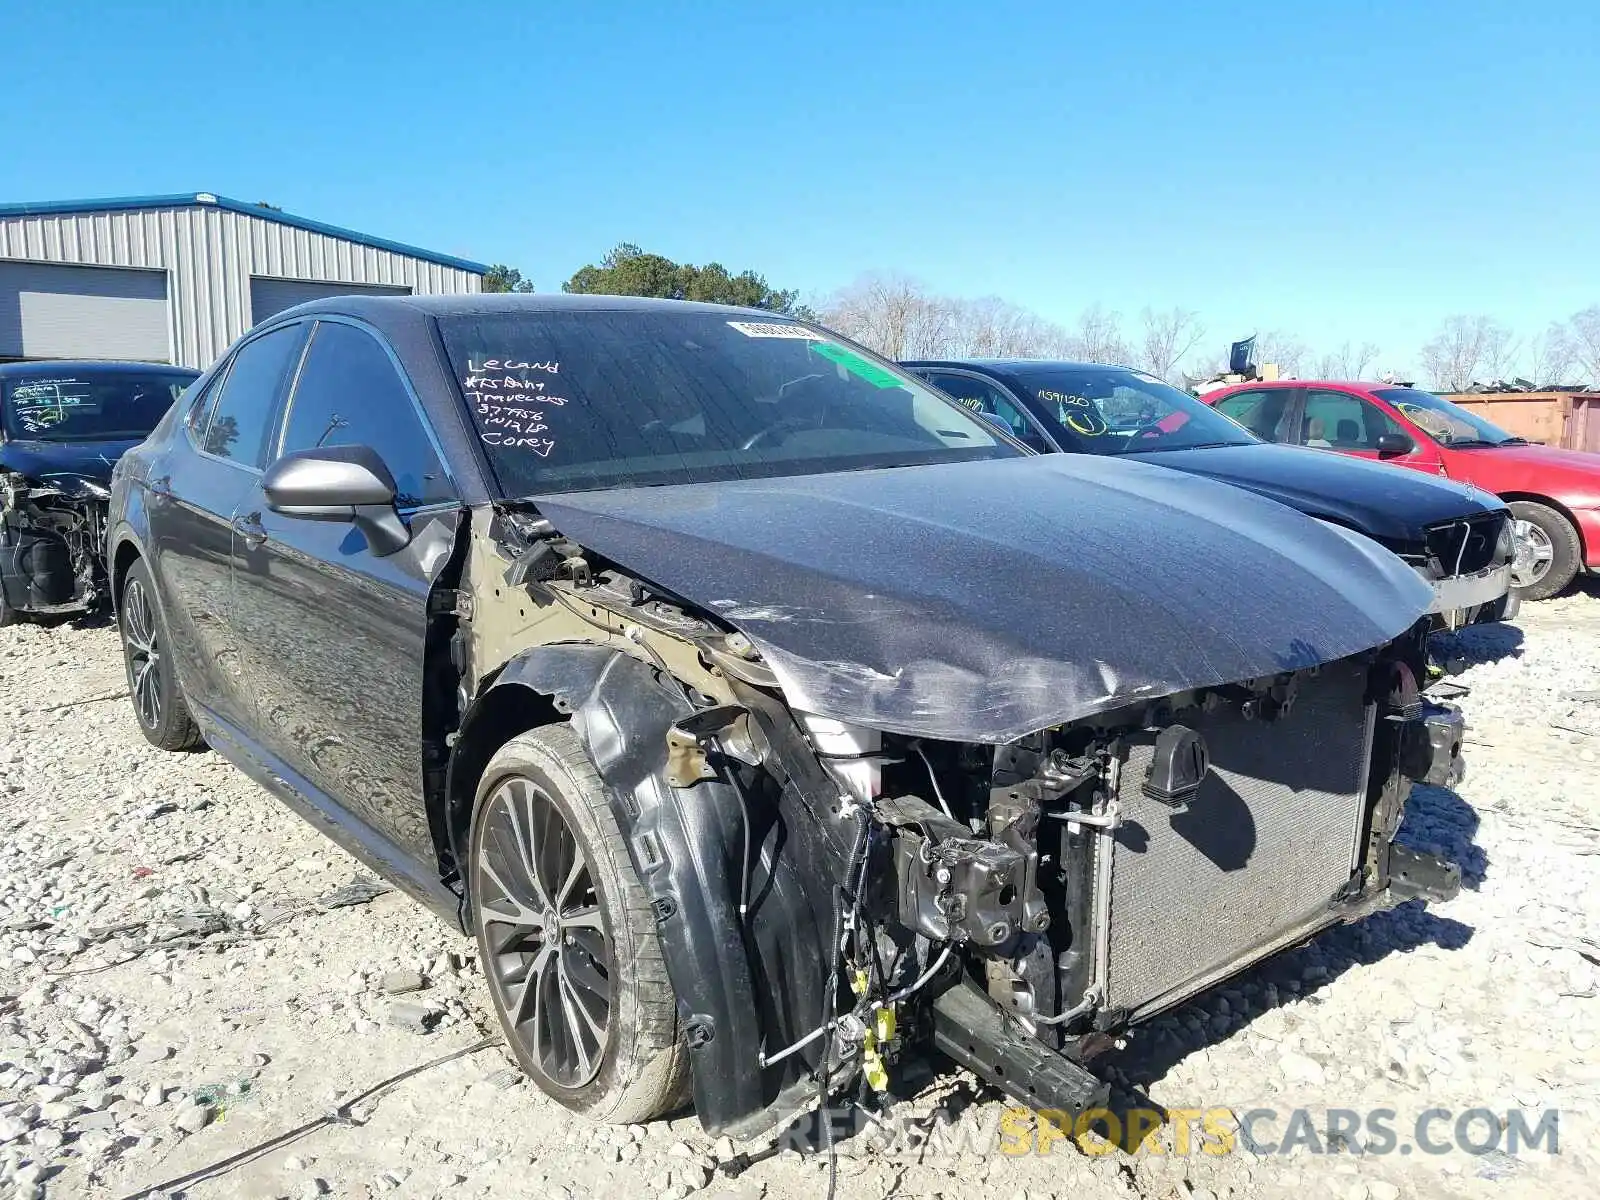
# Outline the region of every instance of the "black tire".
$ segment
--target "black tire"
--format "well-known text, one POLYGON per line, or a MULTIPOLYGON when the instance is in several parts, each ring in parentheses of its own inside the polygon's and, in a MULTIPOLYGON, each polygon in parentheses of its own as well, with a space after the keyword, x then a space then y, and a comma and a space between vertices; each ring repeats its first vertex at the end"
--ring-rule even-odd
MULTIPOLYGON (((1523 601, 1535 601, 1552 597, 1565 589, 1577 574, 1582 558, 1582 546, 1577 531, 1571 522, 1556 509, 1532 501, 1515 501, 1507 505, 1514 521, 1527 523, 1531 537, 1538 548, 1536 554, 1549 553, 1543 561, 1526 565, 1520 573, 1520 577, 1529 580, 1515 588, 1523 601)), ((1514 583, 1519 577, 1518 569, 1513 570, 1514 583)))
POLYGON ((175 673, 169 650, 171 640, 151 577, 142 559, 133 563, 123 582, 118 611, 118 623, 122 641, 130 695, 139 729, 149 742, 161 749, 176 752, 196 750, 204 744, 200 729, 194 721, 175 673))
POLYGON ((468 881, 480 958, 501 1027, 520 1068, 548 1095, 564 1106, 604 1123, 639 1123, 681 1107, 688 1097, 688 1061, 651 907, 634 869, 599 778, 573 729, 557 724, 523 734, 506 743, 489 762, 478 789, 469 844, 468 881), (605 1025, 596 1035, 596 1013, 605 1025))
POLYGON ((0 592, 0 627, 6 627, 20 622, 21 618, 20 614, 6 603, 3 592, 0 592))

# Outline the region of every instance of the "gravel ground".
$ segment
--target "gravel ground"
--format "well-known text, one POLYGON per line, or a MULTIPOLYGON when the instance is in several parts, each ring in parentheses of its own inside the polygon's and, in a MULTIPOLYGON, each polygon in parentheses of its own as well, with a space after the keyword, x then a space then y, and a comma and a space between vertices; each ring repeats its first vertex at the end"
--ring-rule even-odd
MULTIPOLYGON (((825 1182, 821 1157, 786 1150, 728 1181, 712 1169, 735 1150, 704 1137, 691 1115, 645 1128, 598 1129, 547 1102, 511 1070, 492 1028, 470 945, 394 891, 372 896, 357 865, 213 754, 159 755, 141 740, 124 698, 115 632, 108 627, 0 629, 0 1191, 23 1196, 133 1196, 210 1167, 219 1173, 168 1186, 166 1194, 200 1197, 569 1197, 624 1189, 636 1196, 815 1196, 825 1182), (465 1051, 370 1095, 364 1093, 410 1068, 465 1051), (260 1152, 258 1144, 322 1119, 302 1136, 260 1152)), ((955 1071, 939 1075, 885 1127, 844 1141, 840 1166, 841 1196, 930 1195, 1363 1198, 1580 1195, 1600 1161, 1594 1142, 1600 1027, 1600 776, 1600 586, 1526 609, 1521 626, 1468 631, 1448 647, 1468 660, 1469 774, 1459 789, 1416 792, 1402 837, 1460 861, 1468 886, 1456 901, 1425 912, 1412 905, 1326 934, 1157 1021, 1107 1058, 1125 1102, 1143 1097, 1168 1108, 1225 1109, 1223 1131, 1254 1108, 1276 1111, 1248 1126, 1259 1143, 1290 1143, 1293 1153, 1205 1153, 1198 1131, 1185 1154, 1171 1125, 1137 1155, 1086 1138, 1087 1154, 1064 1140, 1039 1153, 1032 1125, 955 1071), (1559 1155, 1542 1148, 1513 1155, 1483 1118, 1467 1134, 1485 1153, 1426 1153, 1412 1145, 1416 1118, 1431 1107, 1451 1112, 1429 1128, 1437 1143, 1465 1110, 1559 1109, 1559 1155), (1337 1110, 1391 1110, 1397 1149, 1350 1131, 1337 1110)))

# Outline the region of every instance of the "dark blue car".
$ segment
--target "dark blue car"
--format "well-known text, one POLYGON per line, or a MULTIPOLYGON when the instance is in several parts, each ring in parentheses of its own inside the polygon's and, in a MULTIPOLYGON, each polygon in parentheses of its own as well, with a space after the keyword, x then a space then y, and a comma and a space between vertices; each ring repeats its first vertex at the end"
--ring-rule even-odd
POLYGON ((1413 566, 1435 589, 1434 616, 1443 627, 1510 619, 1517 610, 1517 596, 1509 590, 1514 538, 1507 509, 1499 498, 1481 490, 1319 450, 1267 443, 1200 401, 1146 373, 1114 365, 1021 359, 911 361, 901 364, 1041 453, 1065 452, 1125 458, 1223 482, 1292 507, 1312 517, 1365 534, 1413 566))
POLYGON ((23 616, 90 611, 106 601, 103 559, 110 476, 118 458, 147 435, 199 373, 190 369, 132 362, 35 361, 0 364, 0 626, 23 616))

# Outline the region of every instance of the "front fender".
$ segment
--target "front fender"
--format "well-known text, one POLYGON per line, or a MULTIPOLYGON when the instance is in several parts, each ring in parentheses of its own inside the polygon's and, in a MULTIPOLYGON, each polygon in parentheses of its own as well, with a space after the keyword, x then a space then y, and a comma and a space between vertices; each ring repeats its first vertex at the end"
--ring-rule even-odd
POLYGON ((807 825, 803 807, 784 802, 784 790, 770 773, 757 771, 745 781, 755 853, 748 914, 741 920, 739 901, 745 834, 738 790, 727 776, 680 789, 666 783, 667 730, 692 710, 682 692, 653 667, 621 651, 591 644, 559 644, 533 649, 506 666, 491 688, 527 687, 569 717, 602 781, 631 860, 650 900, 692 1065, 695 1106, 703 1125, 712 1132, 753 1133, 792 1111, 813 1088, 809 1054, 796 1054, 767 1069, 758 1067, 760 1053, 786 1047, 816 1026, 822 1017, 826 913, 831 897, 820 831, 807 825))

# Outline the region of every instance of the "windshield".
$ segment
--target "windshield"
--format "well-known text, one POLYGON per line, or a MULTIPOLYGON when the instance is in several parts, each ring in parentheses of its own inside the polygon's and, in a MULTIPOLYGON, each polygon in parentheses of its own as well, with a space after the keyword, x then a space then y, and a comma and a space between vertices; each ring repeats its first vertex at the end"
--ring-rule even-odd
POLYGON ((697 482, 1018 456, 1025 452, 936 392, 869 353, 808 326, 782 319, 755 320, 694 311, 590 310, 440 317, 438 323, 458 384, 502 494, 509 497, 613 487, 697 482))
POLYGON ((1429 393, 1411 388, 1376 389, 1373 394, 1393 406, 1406 418, 1440 443, 1450 446, 1525 444, 1525 439, 1512 435, 1485 419, 1451 402, 1429 393))
POLYGON ((2 379, 5 430, 13 439, 57 442, 144 439, 197 375, 149 372, 116 373, 96 371, 79 374, 64 373, 2 379))
POLYGON ((1153 376, 1119 367, 1043 367, 1018 369, 1015 373, 1033 400, 1055 420, 1057 436, 1071 449, 1098 454, 1144 453, 1211 446, 1252 444, 1260 440, 1224 415, 1153 376))

